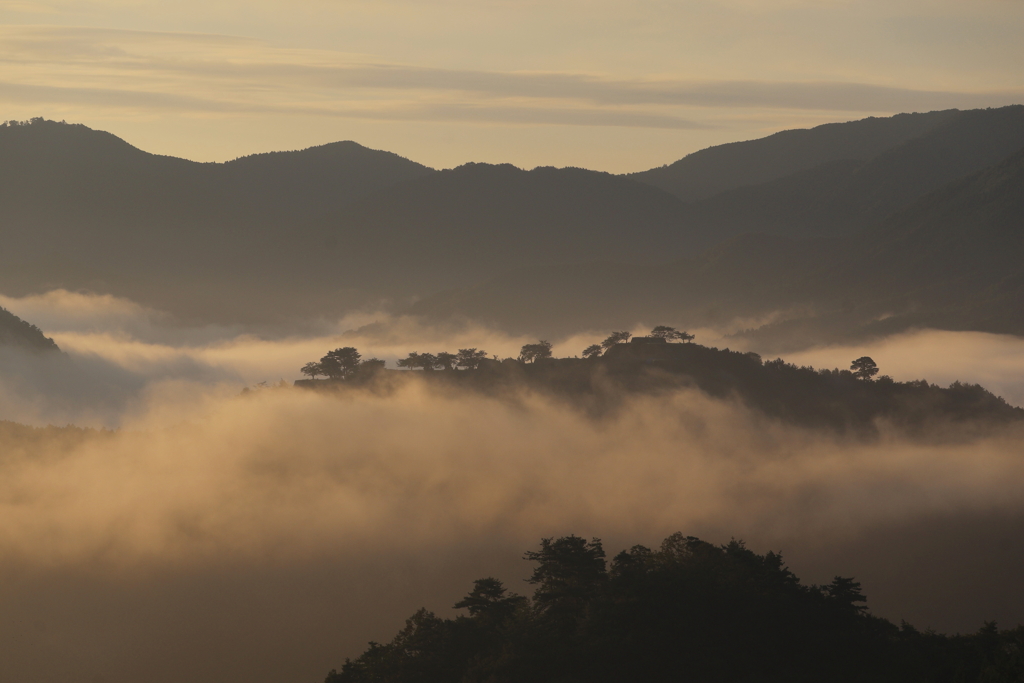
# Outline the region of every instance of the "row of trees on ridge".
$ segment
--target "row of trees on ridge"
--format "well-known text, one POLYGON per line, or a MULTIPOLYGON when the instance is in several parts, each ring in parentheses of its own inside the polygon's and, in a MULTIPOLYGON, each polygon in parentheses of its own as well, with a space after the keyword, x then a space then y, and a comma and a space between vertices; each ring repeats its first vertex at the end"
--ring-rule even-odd
MULTIPOLYGON (((322 376, 332 379, 343 379, 359 371, 372 371, 385 368, 385 361, 377 358, 363 359, 355 347, 344 347, 330 351, 317 362, 310 362, 301 367, 301 373, 313 379, 322 376)), ((397 360, 396 366, 406 369, 420 369, 425 371, 465 369, 476 370, 488 355, 485 350, 474 348, 459 349, 457 353, 440 352, 436 354, 412 352, 405 358, 397 360)), ((599 344, 593 344, 583 350, 582 355, 585 359, 598 358, 617 344, 628 342, 632 336, 628 331, 615 331, 599 344)), ((552 344, 545 340, 523 346, 516 360, 525 363, 532 363, 552 357, 552 344)), ((856 378, 870 382, 879 371, 873 358, 865 356, 852 361, 850 369, 856 378)), ((692 342, 694 335, 665 326, 656 326, 649 336, 671 341, 692 342)))
MULTIPOLYGON (((313 379, 323 376, 333 379, 342 379, 351 375, 360 369, 377 369, 385 367, 385 361, 374 358, 362 360, 359 351, 353 347, 342 347, 329 352, 318 362, 309 362, 301 368, 301 373, 313 379)), ((407 357, 396 362, 399 368, 420 369, 424 371, 466 369, 475 371, 488 356, 486 351, 475 348, 465 348, 454 354, 449 352, 429 353, 410 352, 407 357)), ((532 363, 552 357, 552 344, 544 339, 537 342, 523 345, 516 360, 526 363, 532 363)), ((627 331, 617 331, 610 334, 602 343, 589 346, 582 352, 583 358, 597 358, 616 344, 628 342, 633 335, 627 331)), ((672 341, 688 342, 694 340, 694 335, 666 326, 656 326, 649 336, 672 341)))
MULTIPOLYGON (((633 335, 627 331, 615 331, 599 344, 590 345, 582 351, 583 358, 596 358, 617 344, 628 342, 633 335)), ((680 331, 668 326, 655 326, 648 336, 663 339, 667 342, 691 342, 696 336, 685 331, 680 331)))
MULTIPOLYGON (((362 369, 379 369, 385 367, 385 361, 374 358, 362 360, 359 351, 353 347, 342 347, 329 352, 318 362, 309 362, 301 368, 301 373, 313 379, 322 376, 332 379, 343 379, 362 369)), ((486 351, 475 348, 459 349, 457 353, 441 352, 435 354, 412 352, 404 359, 400 359, 395 363, 400 369, 420 369, 424 371, 466 369, 475 371, 488 356, 486 351)), ((526 363, 532 363, 552 357, 552 344, 544 339, 537 342, 523 345, 516 360, 526 363)), ((599 357, 614 345, 628 342, 633 335, 627 331, 615 331, 599 344, 592 345, 583 350, 582 356, 589 359, 599 357)), ((691 342, 695 335, 666 326, 656 326, 649 336, 672 341, 691 342)))
POLYGON ((366 370, 373 370, 385 368, 385 361, 377 358, 361 359, 361 355, 355 347, 342 347, 329 352, 317 362, 310 362, 304 365, 300 370, 302 374, 314 379, 318 376, 325 376, 331 379, 343 379, 361 369, 366 370))

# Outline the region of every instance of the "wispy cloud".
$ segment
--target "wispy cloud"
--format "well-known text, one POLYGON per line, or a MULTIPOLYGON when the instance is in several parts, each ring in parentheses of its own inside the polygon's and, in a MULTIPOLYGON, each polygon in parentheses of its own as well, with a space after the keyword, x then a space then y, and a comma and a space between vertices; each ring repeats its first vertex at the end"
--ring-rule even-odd
POLYGON ((698 109, 772 109, 859 112, 886 112, 991 106, 1024 100, 1024 92, 975 92, 918 90, 864 83, 824 82, 704 81, 611 78, 600 74, 553 72, 509 72, 437 68, 377 61, 365 56, 326 51, 276 48, 256 40, 228 36, 46 27, 4 27, 0 29, 0 61, 7 77, 0 84, 0 98, 10 103, 85 106, 100 108, 212 114, 274 113, 400 121, 446 121, 690 129, 710 126, 698 109))

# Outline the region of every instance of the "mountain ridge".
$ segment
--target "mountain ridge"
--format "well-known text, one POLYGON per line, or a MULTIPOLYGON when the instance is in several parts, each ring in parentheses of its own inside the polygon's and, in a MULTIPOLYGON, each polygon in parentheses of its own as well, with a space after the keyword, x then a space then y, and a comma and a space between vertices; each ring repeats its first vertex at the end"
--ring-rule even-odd
MULTIPOLYGON (((116 294, 197 322, 277 324, 334 316, 367 304, 431 316, 474 315, 497 324, 555 330, 570 324, 602 328, 630 323, 623 316, 712 325, 734 318, 799 317, 808 310, 850 325, 884 315, 894 325, 915 310, 916 319, 953 325, 952 309, 939 316, 940 298, 967 300, 938 286, 923 305, 915 292, 926 284, 889 276, 916 258, 887 235, 899 214, 1024 147, 1024 105, 988 110, 946 111, 836 124, 708 149, 679 161, 692 170, 699 159, 721 156, 708 166, 710 177, 722 170, 723 159, 739 160, 730 183, 744 183, 751 177, 742 163, 753 151, 800 143, 776 157, 764 156, 755 174, 774 164, 776 178, 757 185, 736 186, 711 198, 688 202, 639 178, 582 169, 471 163, 440 171, 347 140, 297 151, 264 153, 212 165, 147 154, 110 134, 80 126, 39 121, 0 128, 0 289, 15 296, 59 287, 116 294), (785 175, 792 167, 830 156, 837 158, 785 175), (880 245, 901 257, 866 258, 880 245)), ((985 248, 1007 259, 1018 251, 987 240, 985 248)), ((1005 306, 1013 272, 1002 266, 1007 278, 996 298, 1005 306)))
POLYGON ((0 306, 0 347, 14 347, 39 351, 60 351, 59 347, 52 339, 47 337, 38 327, 20 318, 4 308, 0 306))
POLYGON ((871 117, 857 121, 825 124, 809 129, 795 129, 778 132, 763 138, 714 146, 689 154, 670 164, 629 175, 636 179, 666 189, 685 201, 704 199, 729 189, 758 184, 810 169, 822 163, 855 158, 865 160, 889 148, 925 133, 956 117, 958 109, 926 113, 902 114, 886 118, 871 117))

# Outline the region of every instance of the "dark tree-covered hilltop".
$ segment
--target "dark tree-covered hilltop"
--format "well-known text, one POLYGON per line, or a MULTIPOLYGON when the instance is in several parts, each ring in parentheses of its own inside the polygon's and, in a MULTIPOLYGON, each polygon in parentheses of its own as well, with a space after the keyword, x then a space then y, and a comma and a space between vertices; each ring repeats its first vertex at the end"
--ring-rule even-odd
POLYGON ((53 340, 45 336, 39 328, 19 318, 0 306, 0 346, 10 346, 47 351, 56 351, 60 349, 53 340))
MULTIPOLYGON (((951 429, 966 437, 996 426, 1024 421, 1024 409, 1013 406, 979 385, 957 382, 943 388, 923 380, 898 382, 881 372, 871 357, 853 359, 849 369, 822 369, 799 367, 779 359, 764 361, 757 354, 712 348, 691 342, 690 333, 659 325, 651 336, 630 338, 629 332, 615 332, 602 342, 583 349, 584 358, 551 358, 551 345, 544 341, 525 345, 518 358, 486 358, 483 351, 460 349, 458 354, 414 352, 397 364, 406 370, 385 370, 383 361, 355 366, 342 382, 299 380, 297 386, 330 390, 369 386, 387 391, 414 375, 428 380, 435 386, 499 396, 529 390, 564 400, 594 415, 603 415, 620 407, 631 397, 664 394, 691 387, 717 399, 736 400, 762 416, 798 425, 860 435, 875 435, 883 423, 909 434, 945 438, 951 429)), ((310 363, 301 370, 306 374, 327 375, 321 364, 310 363)))
POLYGON ((390 643, 372 643, 362 655, 328 674, 325 683, 620 683, 626 681, 698 681, 702 683, 1017 683, 1024 679, 1024 627, 1001 631, 991 622, 974 635, 950 637, 896 625, 868 613, 859 582, 839 575, 825 586, 803 585, 775 552, 760 556, 736 541, 719 546, 677 533, 665 539, 657 550, 637 545, 618 554, 608 566, 601 541, 573 536, 543 539, 538 549, 524 556, 536 564, 529 582, 536 587, 532 599, 510 593, 496 578, 479 579, 470 593, 454 606, 469 613, 447 620, 421 608, 390 643))

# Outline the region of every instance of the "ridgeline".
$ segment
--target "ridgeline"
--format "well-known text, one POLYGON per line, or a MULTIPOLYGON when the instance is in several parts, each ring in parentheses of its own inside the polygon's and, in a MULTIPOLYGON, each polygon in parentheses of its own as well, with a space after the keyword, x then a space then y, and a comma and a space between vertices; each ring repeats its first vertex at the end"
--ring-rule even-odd
POLYGON ((21 319, 3 308, 0 308, 0 347, 7 346, 44 351, 59 351, 57 344, 51 339, 45 336, 39 328, 21 319))
POLYGON ((974 635, 948 637, 868 615, 859 582, 837 575, 828 586, 803 585, 776 553, 756 554, 737 541, 719 547, 678 533, 666 538, 657 551, 638 545, 618 554, 607 568, 602 542, 573 536, 543 539, 538 550, 527 552, 524 559, 537 563, 530 581, 536 588, 532 600, 510 593, 496 578, 479 579, 471 592, 454 606, 469 614, 444 620, 424 608, 414 614, 390 643, 371 643, 362 655, 328 674, 324 683, 604 683, 678 681, 709 683, 1018 683, 1024 679, 1024 626, 1002 631, 989 621, 974 635))
MULTIPOLYGON (((360 364, 356 350, 348 371, 338 370, 333 380, 297 380, 296 386, 322 390, 370 387, 378 391, 391 391, 413 377, 421 378, 440 388, 478 392, 493 396, 514 394, 526 389, 567 401, 595 415, 602 415, 622 405, 629 397, 664 394, 690 387, 718 399, 734 399, 766 417, 802 426, 860 435, 876 435, 884 424, 918 437, 949 438, 953 432, 964 437, 978 435, 995 426, 1024 420, 1024 409, 1014 407, 977 384, 956 383, 944 388, 922 380, 899 383, 884 375, 876 378, 877 370, 869 357, 854 362, 870 362, 866 370, 818 369, 794 366, 781 359, 764 361, 756 354, 707 347, 693 343, 671 343, 659 337, 637 337, 626 343, 609 343, 602 355, 585 358, 528 357, 528 352, 547 343, 527 344, 520 358, 486 359, 474 348, 455 354, 412 354, 398 363, 423 370, 387 370, 377 358, 360 364), (458 357, 469 350, 477 354, 471 368, 457 370, 458 357), (447 367, 436 359, 448 356, 447 367)), ((303 372, 316 370, 311 363, 303 372)))

